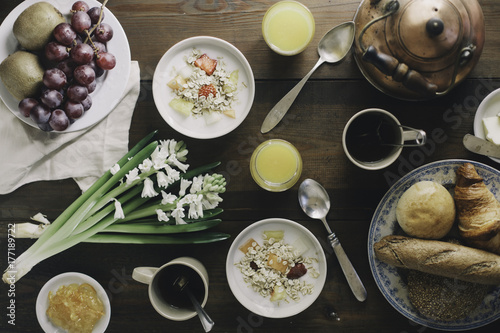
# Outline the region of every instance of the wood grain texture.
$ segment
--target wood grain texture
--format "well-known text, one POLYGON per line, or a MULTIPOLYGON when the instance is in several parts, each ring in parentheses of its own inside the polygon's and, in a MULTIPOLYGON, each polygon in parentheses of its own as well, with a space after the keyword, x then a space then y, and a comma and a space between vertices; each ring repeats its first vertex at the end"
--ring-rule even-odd
MULTIPOLYGON (((382 197, 395 181, 413 169, 430 162, 453 158, 470 159, 498 167, 492 160, 467 152, 462 144, 463 135, 472 132, 474 115, 479 104, 491 91, 500 87, 500 69, 498 57, 500 49, 500 2, 496 0, 481 0, 486 22, 486 43, 481 59, 469 78, 444 97, 427 102, 410 102, 393 99, 379 92, 363 78, 351 54, 340 65, 325 64, 315 72, 280 125, 268 134, 260 134, 260 126, 268 112, 312 67, 318 59, 316 45, 323 34, 332 27, 352 18, 360 1, 346 0, 304 0, 316 19, 316 35, 310 46, 300 56, 282 57, 271 52, 262 39, 260 24, 265 11, 275 1, 261 0, 110 0, 108 6, 121 23, 129 40, 132 56, 141 66, 141 93, 133 116, 129 140, 130 147, 152 130, 159 129, 159 137, 186 141, 189 151, 189 163, 194 166, 217 160, 222 162, 218 170, 226 175, 229 182, 222 206, 225 210, 217 230, 231 234, 232 238, 220 243, 196 246, 110 245, 80 244, 39 264, 16 285, 16 328, 6 324, 5 310, 1 310, 0 332, 40 332, 34 309, 36 297, 43 284, 59 273, 77 271, 90 275, 102 284, 111 297, 112 314, 108 332, 203 332, 197 317, 185 322, 168 321, 157 314, 147 299, 147 287, 131 280, 133 267, 160 265, 176 257, 186 255, 198 258, 208 267, 210 282, 209 300, 206 309, 216 323, 213 332, 409 332, 436 332, 410 322, 391 307, 377 288, 368 264, 367 237, 372 215, 382 197), (255 221, 270 217, 280 217, 295 220, 308 228, 320 239, 325 240, 326 232, 320 222, 309 219, 301 210, 297 201, 297 185, 282 194, 262 191, 252 180, 248 165, 251 153, 258 144, 270 138, 280 138, 290 141, 300 150, 304 163, 302 178, 314 178, 326 187, 333 202, 328 219, 367 288, 369 298, 363 303, 356 302, 332 253, 325 247, 328 261, 328 273, 326 285, 318 300, 306 311, 293 317, 279 320, 258 317, 240 305, 228 288, 225 272, 225 261, 230 244, 240 231, 255 221), (153 101, 151 81, 157 62, 170 47, 183 39, 198 35, 212 35, 226 40, 233 44, 246 56, 252 67, 256 80, 255 100, 249 115, 237 129, 221 138, 206 140, 191 139, 178 134, 162 120, 153 101), (399 160, 385 170, 370 172, 356 168, 347 158, 342 149, 341 138, 344 125, 354 113, 371 106, 391 111, 403 124, 426 130, 430 142, 424 147, 404 150, 399 160), (342 319, 338 322, 329 319, 323 310, 328 306, 335 308, 342 319)), ((53 220, 80 194, 73 180, 29 183, 8 195, 0 196, 0 267, 6 267, 6 231, 9 223, 24 222, 39 211, 53 220)), ((1 0, 0 19, 4 18, 21 1, 1 0)), ((0 308, 6 309, 8 285, 0 284, 0 308)), ((34 241, 16 240, 16 253, 21 254, 34 241)), ((475 331, 484 332, 498 331, 500 325, 498 321, 475 331)))

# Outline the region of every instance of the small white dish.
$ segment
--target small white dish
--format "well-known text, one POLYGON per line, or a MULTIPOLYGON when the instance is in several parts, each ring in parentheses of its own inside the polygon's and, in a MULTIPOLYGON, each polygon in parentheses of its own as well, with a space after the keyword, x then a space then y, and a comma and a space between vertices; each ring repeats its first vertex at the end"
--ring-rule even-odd
MULTIPOLYGON (((490 93, 480 104, 476 112, 473 125, 474 135, 480 138, 485 139, 484 127, 482 122, 483 118, 498 116, 496 115, 500 113, 500 88, 490 93)), ((500 159, 496 158, 490 157, 490 159, 500 164, 500 159)))
POLYGON ((401 270, 377 259, 373 248, 375 243, 379 241, 385 236, 394 234, 397 226, 396 213, 397 204, 402 194, 415 183, 421 181, 435 181, 452 191, 456 182, 456 171, 464 162, 472 163, 488 188, 498 200, 500 196, 500 171, 484 164, 467 160, 444 160, 427 164, 410 172, 395 183, 384 196, 376 209, 371 222, 368 237, 368 257, 371 270, 376 283, 381 292, 388 302, 399 312, 413 322, 433 329, 449 331, 460 331, 479 328, 500 318, 500 286, 493 287, 482 303, 467 317, 459 320, 449 321, 436 320, 422 316, 412 304, 409 299, 405 278, 400 275, 401 270))
POLYGON ((153 80, 153 95, 156 106, 161 116, 172 128, 180 133, 193 138, 202 139, 208 139, 220 137, 232 131, 242 123, 248 114, 252 106, 255 93, 255 84, 252 69, 243 54, 231 44, 221 39, 208 36, 198 36, 186 39, 172 46, 161 58, 155 70, 153 80), (235 119, 225 116, 208 126, 203 116, 185 116, 169 107, 169 103, 175 96, 174 92, 166 84, 177 75, 177 71, 186 66, 186 59, 191 53, 193 49, 199 50, 212 58, 223 62, 227 71, 239 70, 238 88, 236 98, 233 104, 236 115, 235 119))
MULTIPOLYGON (((108 51, 116 57, 116 67, 108 71, 101 77, 97 79, 97 86, 95 91, 91 94, 92 102, 92 107, 80 118, 72 124, 64 131, 56 132, 59 133, 68 133, 86 129, 96 124, 103 119, 113 110, 120 100, 124 93, 128 80, 130 71, 131 59, 130 49, 127 37, 121 25, 114 15, 105 7, 105 17, 103 22, 108 23, 113 29, 113 37, 107 44, 108 51)), ((8 15, 0 26, 0 62, 10 54, 18 50, 19 46, 12 29, 14 23, 18 16, 28 7, 41 0, 27 0, 22 2, 15 8, 8 15)), ((35 128, 39 128, 37 124, 29 117, 25 117, 19 112, 18 107, 19 101, 12 96, 0 80, 0 97, 12 113, 25 123, 35 128)), ((66 17, 68 23, 72 2, 52 0, 45 0, 56 8, 66 17)), ((87 4, 91 7, 103 5, 95 0, 86 0, 87 4)))
POLYGON ((56 276, 51 279, 43 286, 38 295, 36 302, 36 313, 39 324, 46 333, 54 333, 64 331, 59 327, 53 325, 46 314, 49 303, 48 298, 49 292, 55 293, 60 286, 75 283, 79 284, 86 283, 90 284, 96 291, 105 308, 105 313, 96 324, 92 332, 95 333, 101 333, 105 332, 110 320, 111 314, 111 308, 109 299, 105 290, 96 280, 84 274, 75 272, 68 272, 56 276))
POLYGON ((238 301, 246 308, 256 314, 264 317, 273 318, 283 318, 293 316, 307 309, 317 298, 320 294, 325 284, 327 271, 327 265, 324 252, 317 238, 307 229, 301 225, 293 221, 279 218, 270 218, 253 223, 241 232, 234 240, 229 250, 226 262, 226 273, 229 285, 232 292, 238 301), (285 243, 291 244, 299 238, 304 242, 308 249, 303 255, 303 257, 316 257, 318 261, 315 268, 320 274, 318 278, 314 278, 307 274, 300 278, 310 284, 314 284, 314 290, 312 294, 308 295, 301 295, 301 299, 297 302, 293 301, 276 303, 254 291, 249 284, 244 281, 243 275, 235 264, 241 260, 244 255, 238 248, 251 238, 258 242, 262 242, 262 232, 271 230, 283 230, 285 243))

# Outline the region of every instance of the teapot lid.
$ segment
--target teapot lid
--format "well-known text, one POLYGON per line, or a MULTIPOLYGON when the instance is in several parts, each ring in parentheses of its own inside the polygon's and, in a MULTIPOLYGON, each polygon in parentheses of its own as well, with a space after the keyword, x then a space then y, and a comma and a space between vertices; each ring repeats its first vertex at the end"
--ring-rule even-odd
POLYGON ((386 24, 386 37, 389 48, 399 61, 405 63, 410 67, 420 71, 432 71, 439 70, 454 64, 457 53, 460 49, 464 38, 464 33, 470 34, 469 27, 469 18, 466 11, 461 2, 454 4, 447 0, 423 0, 408 2, 405 6, 389 17, 386 24))
POLYGON ((412 100, 425 100, 448 93, 453 87, 464 79, 477 63, 483 48, 485 31, 483 13, 477 0, 362 0, 354 18, 355 26, 354 55, 358 66, 365 77, 377 88, 385 93, 401 99, 412 100))

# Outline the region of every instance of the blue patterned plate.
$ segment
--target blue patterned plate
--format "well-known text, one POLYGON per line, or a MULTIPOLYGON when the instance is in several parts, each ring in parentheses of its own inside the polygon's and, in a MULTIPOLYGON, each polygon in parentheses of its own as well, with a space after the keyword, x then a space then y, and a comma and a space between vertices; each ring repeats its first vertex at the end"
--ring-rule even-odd
POLYGON ((500 199, 500 171, 478 162, 463 160, 445 160, 428 164, 414 170, 397 181, 384 196, 377 208, 372 219, 368 237, 368 252, 370 267, 375 280, 381 292, 391 305, 404 316, 417 323, 427 327, 441 330, 456 331, 473 329, 490 323, 500 318, 500 285, 486 296, 482 304, 466 318, 455 321, 440 321, 427 318, 419 314, 409 301, 406 285, 397 268, 379 261, 375 256, 373 245, 384 237, 393 234, 397 225, 396 216, 396 206, 401 195, 416 182, 428 180, 437 182, 448 188, 453 188, 456 178, 456 171, 458 167, 467 162, 472 163, 488 188, 496 197, 500 199))

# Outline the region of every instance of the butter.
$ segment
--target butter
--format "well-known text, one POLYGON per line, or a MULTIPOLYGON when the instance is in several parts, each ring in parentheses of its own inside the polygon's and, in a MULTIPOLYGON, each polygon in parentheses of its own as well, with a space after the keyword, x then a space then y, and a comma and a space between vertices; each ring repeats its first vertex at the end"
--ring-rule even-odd
POLYGON ((500 145, 500 117, 496 116, 494 117, 489 117, 483 118, 483 125, 485 133, 485 137, 487 140, 492 142, 497 145, 500 145))

